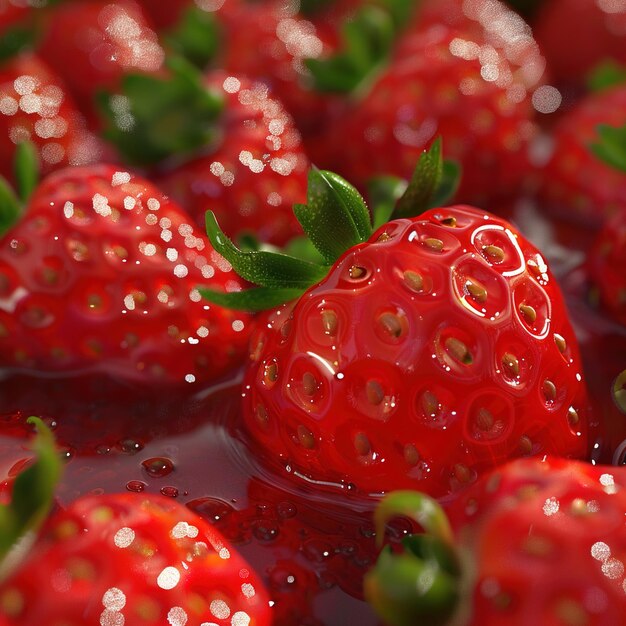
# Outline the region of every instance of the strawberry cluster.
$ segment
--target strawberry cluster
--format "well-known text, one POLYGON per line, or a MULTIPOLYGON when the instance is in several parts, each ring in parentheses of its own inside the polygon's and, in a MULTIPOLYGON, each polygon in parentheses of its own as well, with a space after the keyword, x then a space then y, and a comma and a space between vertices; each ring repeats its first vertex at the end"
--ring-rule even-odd
POLYGON ((569 626, 621 623, 625 602, 626 426, 626 6, 606 0, 296 0, 0 0, 0 626, 152 626, 333 626, 360 621, 366 626, 538 624, 569 626))

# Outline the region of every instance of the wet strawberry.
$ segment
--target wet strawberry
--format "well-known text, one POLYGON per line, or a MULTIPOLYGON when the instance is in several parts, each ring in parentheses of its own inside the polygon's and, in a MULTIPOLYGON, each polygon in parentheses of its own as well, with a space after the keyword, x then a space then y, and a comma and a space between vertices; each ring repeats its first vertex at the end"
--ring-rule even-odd
POLYGON ((102 143, 87 130, 85 120, 64 87, 63 81, 37 55, 23 54, 4 62, 0 66, 0 175, 13 180, 13 161, 17 143, 29 141, 35 145, 44 174, 68 165, 81 165, 96 162, 102 155, 102 143))
POLYGON ((626 120, 626 86, 619 85, 611 88, 590 94, 563 117, 555 128, 551 138, 552 145, 547 156, 537 163, 539 182, 539 200, 543 209, 566 216, 571 220, 578 220, 598 228, 612 215, 626 210, 626 188, 624 184, 624 174, 607 163, 590 148, 600 141, 597 128, 602 125, 620 128, 626 120))
POLYGON ((246 231, 253 233, 261 240, 281 244, 301 232, 291 210, 294 203, 303 201, 306 196, 306 174, 309 164, 308 159, 302 148, 300 136, 291 117, 263 84, 242 77, 230 76, 221 71, 207 73, 205 80, 206 87, 223 100, 223 109, 218 121, 219 139, 210 150, 203 150, 200 156, 174 168, 159 178, 160 186, 175 199, 203 226, 206 210, 210 209, 218 215, 226 232, 233 236, 246 231))
POLYGON ((522 175, 528 168, 526 152, 535 133, 533 95, 540 85, 544 63, 529 27, 520 17, 499 2, 480 0, 462 3, 455 1, 425 2, 396 43, 391 60, 378 75, 369 89, 361 91, 347 110, 329 125, 311 153, 313 161, 339 173, 361 188, 376 174, 385 173, 408 178, 420 153, 439 134, 445 139, 446 156, 460 162, 464 173, 457 199, 483 204, 496 196, 513 192, 519 188, 522 175))
POLYGON ((4 369, 53 373, 99 372, 146 382, 168 384, 205 383, 238 366, 246 341, 248 317, 203 304, 196 288, 202 284, 214 284, 221 290, 239 290, 242 284, 233 274, 229 265, 210 246, 204 236, 196 230, 184 212, 147 181, 107 165, 65 169, 46 178, 36 190, 22 216, 6 230, 0 242, 0 329, 0 351, 4 369))
POLYGON ((582 86, 587 75, 597 64, 611 60, 626 64, 626 6, 621 2, 613 2, 609 0, 552 0, 543 4, 537 16, 534 28, 534 34, 547 61, 553 79, 561 84, 582 86))
POLYGON ((139 6, 132 0, 117 0, 114 4, 108 0, 82 0, 78 2, 68 2, 60 4, 50 11, 43 29, 44 36, 38 47, 38 53, 61 75, 81 107, 92 123, 96 121, 94 99, 99 90, 116 88, 123 74, 128 71, 157 72, 163 64, 164 53, 154 32, 150 27, 139 6))
POLYGON ((626 544, 623 528, 626 511, 626 470, 558 459, 538 460, 517 460, 492 472, 462 494, 448 511, 450 523, 434 501, 416 492, 399 492, 390 495, 377 512, 379 527, 394 515, 407 515, 420 523, 425 531, 407 538, 400 554, 385 550, 366 581, 367 597, 389 626, 432 625, 496 626, 505 623, 520 626, 534 623, 558 626, 581 624, 593 626, 620 622, 626 607, 623 585, 626 544))
MULTIPOLYGON (((559 289, 542 256, 512 225, 479 209, 463 206, 433 209, 416 218, 393 220, 372 233, 367 210, 356 190, 334 174, 311 172, 308 205, 296 207, 296 214, 328 265, 323 266, 261 253, 241 253, 207 220, 211 241, 257 289, 232 295, 202 294, 218 303, 244 308, 264 308, 281 299, 293 301, 267 314, 253 337, 244 384, 244 420, 260 454, 298 478, 337 488, 355 488, 368 493, 415 485, 440 498, 473 481, 483 471, 514 456, 553 454, 583 458, 587 452, 587 403, 576 342, 559 289)), ((410 186, 399 206, 418 204, 418 190, 410 186)))

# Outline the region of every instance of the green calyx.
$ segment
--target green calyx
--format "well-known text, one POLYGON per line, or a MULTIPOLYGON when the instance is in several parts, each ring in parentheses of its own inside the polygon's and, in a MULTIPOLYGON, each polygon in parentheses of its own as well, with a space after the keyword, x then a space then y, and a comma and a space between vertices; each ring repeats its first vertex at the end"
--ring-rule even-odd
POLYGON ((442 200, 442 188, 455 189, 445 178, 441 150, 441 142, 438 138, 421 157, 409 184, 390 177, 382 178, 376 188, 373 224, 368 207, 359 192, 340 176, 331 172, 311 168, 308 179, 307 204, 294 206, 294 213, 309 240, 308 244, 302 241, 291 247, 291 254, 270 249, 257 249, 248 243, 245 250, 238 248, 221 230, 213 213, 207 211, 206 222, 208 236, 215 250, 227 260, 241 277, 258 287, 245 291, 226 293, 200 288, 200 293, 210 302, 233 309, 252 311, 264 310, 297 298, 309 288, 322 280, 336 260, 350 248, 367 241, 378 226, 393 218, 415 216, 442 200), (294 256, 297 251, 304 253, 305 259, 294 256))
POLYGON ((321 59, 307 59, 306 64, 313 78, 314 87, 320 92, 347 93, 356 91, 362 85, 368 83, 368 78, 375 74, 389 59, 398 34, 405 25, 416 3, 409 0, 373 0, 364 5, 349 19, 343 25, 340 49, 330 57, 321 59))
POLYGON ((17 145, 14 160, 14 174, 15 188, 4 178, 0 176, 0 237, 4 236, 20 218, 24 207, 38 183, 39 177, 39 159, 37 151, 33 144, 28 141, 17 145))
POLYGON ((61 474, 62 464, 55 447, 53 435, 47 426, 38 417, 29 417, 28 422, 36 427, 37 433, 33 443, 35 460, 16 477, 13 487, 11 501, 8 505, 0 505, 0 558, 2 562, 0 569, 0 578, 5 572, 5 565, 13 547, 26 535, 37 530, 46 518, 52 506, 55 489, 61 474))
POLYGON ((590 146, 593 153, 599 158, 614 168, 626 173, 626 124, 620 127, 615 127, 607 125, 598 125, 597 130, 599 140, 590 146))
POLYGON ((167 59, 167 76, 158 76, 143 74, 128 74, 123 79, 120 93, 114 94, 102 93, 98 95, 98 103, 105 125, 104 136, 112 142, 130 163, 137 165, 153 165, 176 155, 190 155, 210 145, 216 138, 216 121, 223 108, 223 100, 205 85, 202 73, 190 63, 181 57, 167 59))
POLYGON ((411 491, 398 491, 390 494, 382 500, 374 515, 378 539, 382 540, 386 523, 398 515, 406 516, 419 523, 425 532, 411 535, 403 540, 401 551, 393 551, 388 547, 382 551, 376 564, 365 577, 364 586, 366 599, 389 626, 413 626, 417 624, 432 626, 443 626, 449 623, 456 611, 460 600, 461 567, 453 542, 453 534, 446 516, 439 504, 429 496, 411 491))
POLYGON ((590 91, 595 92, 606 90, 618 85, 622 85, 626 83, 626 66, 620 64, 613 60, 609 60, 596 65, 589 74, 586 79, 587 87, 590 91))

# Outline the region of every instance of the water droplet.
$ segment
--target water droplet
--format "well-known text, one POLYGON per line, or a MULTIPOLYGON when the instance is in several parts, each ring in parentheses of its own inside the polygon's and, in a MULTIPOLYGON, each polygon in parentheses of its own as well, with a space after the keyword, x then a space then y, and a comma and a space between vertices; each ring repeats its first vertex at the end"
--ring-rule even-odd
POLYGON ((137 480, 132 480, 126 483, 126 488, 128 491, 135 492, 139 493, 144 491, 145 487, 148 486, 144 482, 137 480))
POLYGON ((160 489, 160 493, 165 496, 168 497, 174 498, 178 497, 179 493, 179 491, 176 487, 170 486, 165 486, 160 489))
POLYGON ((169 475, 174 469, 174 464, 169 458, 154 457, 145 460, 141 463, 147 473, 150 477, 157 478, 163 477, 169 475))

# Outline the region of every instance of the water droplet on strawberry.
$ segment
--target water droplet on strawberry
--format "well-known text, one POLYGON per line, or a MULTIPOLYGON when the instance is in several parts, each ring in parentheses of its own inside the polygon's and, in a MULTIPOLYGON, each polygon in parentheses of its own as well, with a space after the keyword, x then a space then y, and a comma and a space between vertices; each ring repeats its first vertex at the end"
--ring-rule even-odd
POLYGON ((161 457, 154 457, 142 461, 142 465, 148 475, 153 478, 158 478, 168 476, 174 469, 174 464, 170 459, 161 457))
POLYGON ((127 482, 126 487, 127 491, 135 492, 139 493, 144 491, 147 485, 143 482, 138 480, 132 480, 127 482))
POLYGON ((179 493, 179 491, 176 487, 170 486, 165 486, 160 489, 160 493, 165 496, 168 497, 174 498, 178 497, 179 493))

